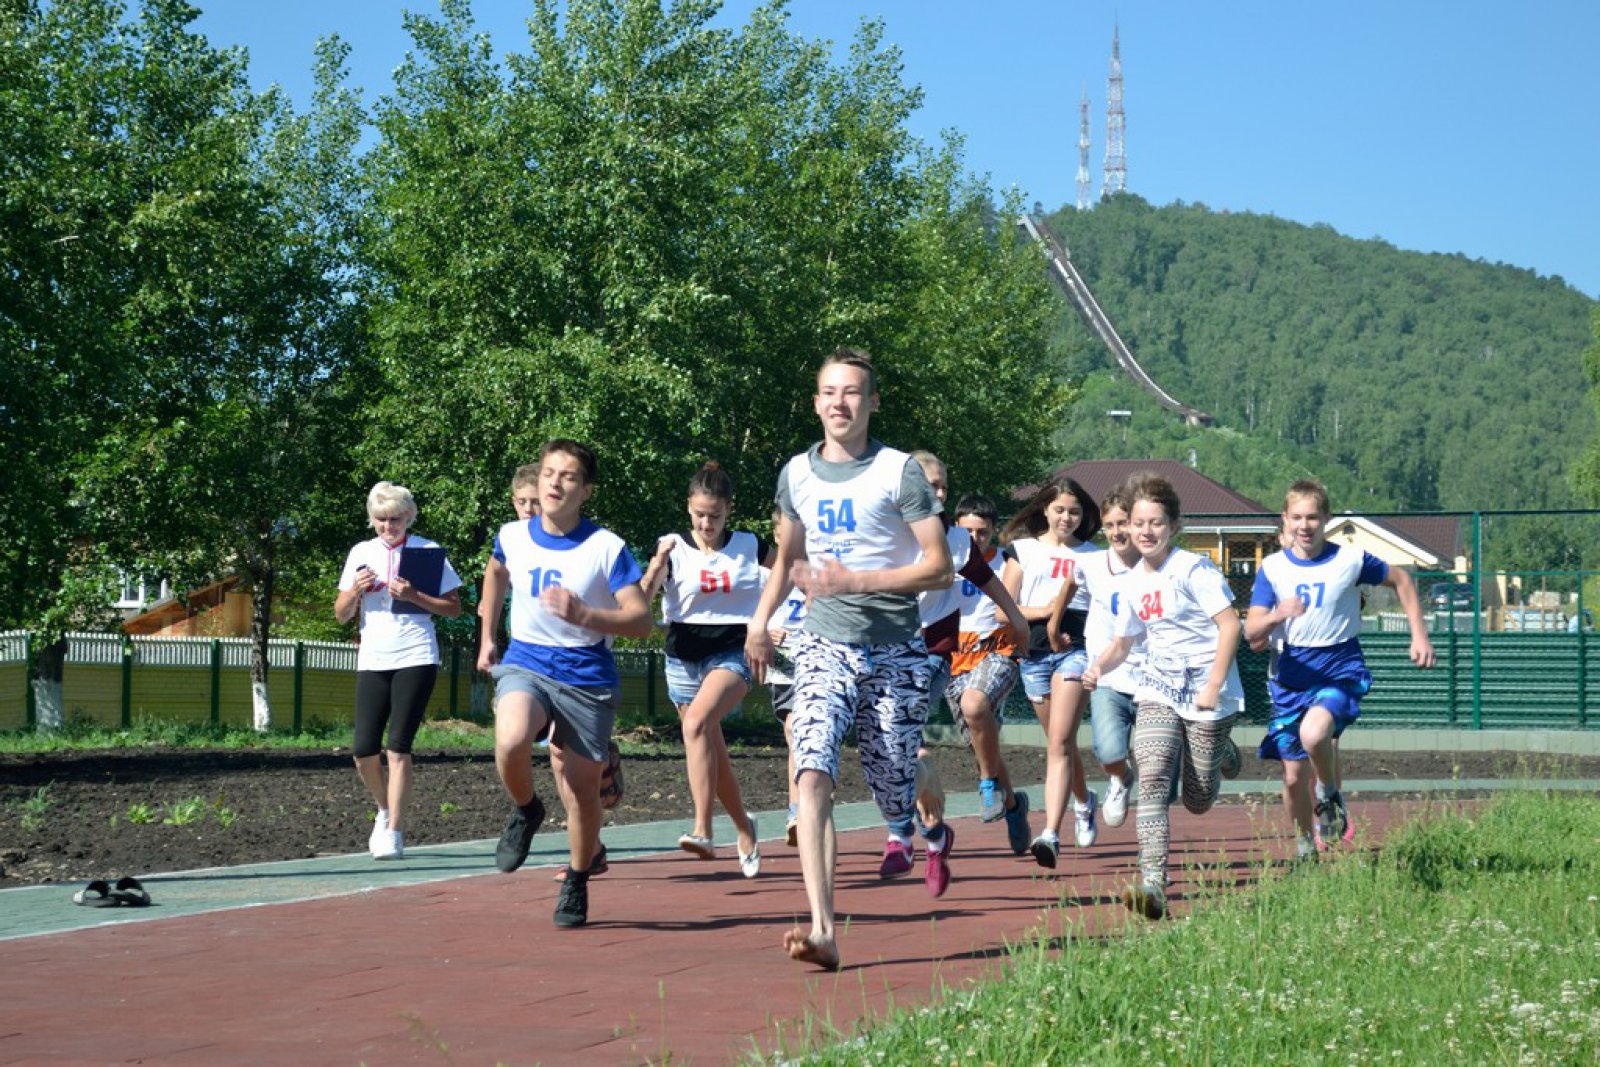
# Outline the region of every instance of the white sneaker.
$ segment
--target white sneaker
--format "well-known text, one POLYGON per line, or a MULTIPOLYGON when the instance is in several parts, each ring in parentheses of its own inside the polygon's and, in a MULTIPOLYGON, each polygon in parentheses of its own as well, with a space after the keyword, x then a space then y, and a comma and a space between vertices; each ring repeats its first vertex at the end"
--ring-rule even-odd
POLYGON ((369 835, 369 851, 376 856, 381 846, 386 844, 386 835, 389 829, 389 812, 384 809, 379 809, 373 821, 373 825, 369 835))
POLYGON ((1106 824, 1113 827, 1122 826, 1125 820, 1131 792, 1130 786, 1122 779, 1114 776, 1107 784, 1102 813, 1106 824))
POLYGON ((404 853, 403 838, 403 832, 385 829, 382 833, 382 839, 372 850, 372 855, 375 860, 397 860, 403 858, 404 853))
POLYGON ((1085 806, 1080 808, 1074 802, 1075 834, 1077 847, 1086 848, 1094 845, 1097 839, 1096 815, 1097 797, 1094 791, 1089 790, 1085 806))

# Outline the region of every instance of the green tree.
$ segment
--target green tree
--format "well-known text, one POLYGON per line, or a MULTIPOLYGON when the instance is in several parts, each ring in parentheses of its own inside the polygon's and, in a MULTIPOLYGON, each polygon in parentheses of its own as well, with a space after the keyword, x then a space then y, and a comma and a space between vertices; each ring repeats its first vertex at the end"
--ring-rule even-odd
POLYGON ((195 46, 181 31, 195 11, 173 0, 152 0, 130 21, 122 5, 104 0, 75 0, 58 4, 0 4, 0 275, 0 349, 5 352, 0 387, 0 521, 8 531, 0 556, 0 626, 29 628, 45 638, 33 672, 43 725, 61 723, 60 682, 67 630, 107 622, 117 583, 112 563, 94 542, 79 478, 81 465, 107 427, 141 403, 143 369, 132 349, 163 346, 177 325, 161 318, 161 307, 207 266, 168 223, 204 195, 187 169, 217 129, 212 110, 230 79, 229 59, 195 46))
POLYGON ((136 357, 144 371, 145 398, 107 429, 85 471, 84 489, 99 544, 130 565, 157 571, 187 587, 225 575, 238 576, 252 598, 252 688, 256 729, 271 727, 268 650, 276 591, 299 567, 321 572, 346 538, 333 518, 350 495, 348 469, 359 395, 350 373, 359 363, 359 280, 350 257, 357 196, 353 151, 360 131, 357 101, 342 87, 345 46, 332 40, 319 45, 316 100, 311 114, 297 117, 277 90, 251 95, 240 67, 209 119, 222 128, 205 157, 189 160, 196 194, 161 225, 209 267, 204 271, 149 279, 165 290, 150 315, 135 320, 136 357))
POLYGON ((739 30, 712 28, 710 0, 535 3, 528 48, 498 67, 462 0, 450 0, 438 19, 407 18, 416 47, 375 114, 381 137, 369 163, 373 210, 365 243, 376 286, 370 329, 380 370, 361 456, 370 472, 405 482, 419 493, 431 535, 458 549, 477 549, 507 515, 506 481, 548 435, 593 441, 603 461, 595 511, 638 544, 680 519, 685 484, 704 458, 720 458, 743 483, 748 514, 761 517, 778 463, 816 433, 810 405, 816 362, 838 343, 863 344, 876 354, 890 398, 885 436, 911 447, 934 443, 956 470, 997 483, 1034 474, 1062 394, 1050 369, 1048 295, 1037 255, 995 225, 986 190, 961 180, 956 149, 929 152, 905 128, 921 94, 901 82, 899 56, 868 23, 839 65, 827 45, 793 36, 781 4, 761 9, 739 30), (1020 430, 1004 442, 988 428, 1009 423, 1020 430))

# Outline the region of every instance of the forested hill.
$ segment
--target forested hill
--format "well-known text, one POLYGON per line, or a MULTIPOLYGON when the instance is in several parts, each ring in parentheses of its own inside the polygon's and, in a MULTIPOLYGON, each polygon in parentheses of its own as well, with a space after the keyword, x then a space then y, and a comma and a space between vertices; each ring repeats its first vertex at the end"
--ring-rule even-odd
POLYGON ((1414 253, 1267 216, 1217 213, 1202 206, 1153 207, 1136 196, 1119 196, 1087 212, 1062 210, 1048 220, 1133 352, 1158 383, 1180 400, 1215 415, 1217 430, 1186 429, 1137 393, 1063 301, 1062 316, 1076 373, 1087 375, 1086 389, 1059 441, 1066 459, 1148 455, 1184 459, 1193 447, 1200 470, 1268 503, 1290 477, 1308 470, 1328 481, 1337 505, 1412 509, 1573 506, 1569 471, 1595 432, 1581 354, 1594 340, 1589 316, 1595 302, 1556 279, 1452 255, 1414 253), (1126 429, 1106 418, 1107 408, 1133 408, 1136 415, 1126 429))

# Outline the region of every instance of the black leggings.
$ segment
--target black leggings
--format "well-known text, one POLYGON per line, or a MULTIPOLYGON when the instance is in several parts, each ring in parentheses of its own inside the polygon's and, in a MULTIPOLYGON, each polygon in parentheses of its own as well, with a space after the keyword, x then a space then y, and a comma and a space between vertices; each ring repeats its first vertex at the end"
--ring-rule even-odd
POLYGON ((372 757, 380 752, 386 723, 388 727, 387 750, 397 753, 410 753, 437 678, 438 665, 429 665, 390 670, 365 670, 357 672, 353 752, 356 758, 372 757))

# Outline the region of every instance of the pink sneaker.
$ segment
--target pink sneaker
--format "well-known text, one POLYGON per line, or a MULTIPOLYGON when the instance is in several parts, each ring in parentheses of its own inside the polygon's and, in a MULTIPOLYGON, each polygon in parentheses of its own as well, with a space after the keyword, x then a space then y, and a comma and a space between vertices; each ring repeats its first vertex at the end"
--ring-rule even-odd
POLYGON ((930 896, 936 899, 942 896, 947 889, 951 878, 948 858, 953 848, 955 837, 953 827, 946 825, 944 848, 937 851, 926 849, 925 886, 930 896))
POLYGON ((897 839, 891 837, 886 843, 879 871, 880 878, 887 879, 897 877, 911 871, 914 863, 912 850, 897 839))

